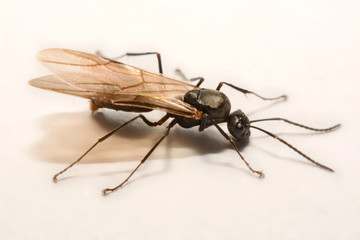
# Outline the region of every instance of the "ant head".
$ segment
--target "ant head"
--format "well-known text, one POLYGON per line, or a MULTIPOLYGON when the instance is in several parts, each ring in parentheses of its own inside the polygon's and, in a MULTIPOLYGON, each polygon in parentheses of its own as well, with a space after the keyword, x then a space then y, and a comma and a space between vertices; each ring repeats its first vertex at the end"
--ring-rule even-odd
POLYGON ((228 129, 232 136, 239 140, 245 139, 249 137, 250 135, 250 122, 248 118, 241 110, 237 110, 229 115, 227 123, 228 129))

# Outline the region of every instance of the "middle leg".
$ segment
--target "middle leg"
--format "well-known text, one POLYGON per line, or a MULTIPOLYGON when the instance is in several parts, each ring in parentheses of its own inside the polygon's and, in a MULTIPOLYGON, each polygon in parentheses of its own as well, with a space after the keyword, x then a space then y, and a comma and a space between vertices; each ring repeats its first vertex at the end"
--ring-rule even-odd
POLYGON ((105 195, 112 192, 121 187, 125 184, 138 169, 148 158, 151 154, 162 141, 166 136, 168 136, 170 130, 175 124, 176 126, 176 119, 175 119, 170 122, 171 123, 167 126, 166 130, 163 135, 150 150, 141 161, 137 166, 130 174, 125 180, 115 187, 113 188, 107 188, 103 190, 103 194, 105 195))
POLYGON ((114 134, 116 132, 130 123, 134 121, 139 118, 143 120, 148 126, 153 126, 151 127, 162 125, 170 116, 167 114, 157 122, 153 122, 149 121, 146 117, 141 114, 139 114, 139 115, 133 118, 121 125, 117 127, 110 132, 105 135, 97 140, 87 151, 76 160, 73 162, 68 166, 53 176, 53 180, 55 183, 58 179, 58 176, 62 174, 77 163, 81 161, 92 149, 100 143, 104 141, 114 134))

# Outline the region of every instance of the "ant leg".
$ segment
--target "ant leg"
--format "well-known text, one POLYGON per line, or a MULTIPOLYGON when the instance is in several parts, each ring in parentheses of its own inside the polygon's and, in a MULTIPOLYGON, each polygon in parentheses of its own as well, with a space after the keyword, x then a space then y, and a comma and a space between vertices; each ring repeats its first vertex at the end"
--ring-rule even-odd
POLYGON ((221 134, 222 134, 224 138, 228 140, 236 151, 240 157, 244 162, 251 172, 252 172, 259 175, 260 179, 261 178, 265 177, 264 173, 261 171, 254 170, 241 154, 237 148, 234 142, 233 138, 226 133, 225 132, 215 121, 213 118, 208 115, 207 114, 207 118, 210 119, 210 120, 221 134))
POLYGON ((148 126, 153 126, 151 127, 162 125, 170 116, 167 114, 157 122, 152 122, 147 119, 141 114, 139 114, 139 115, 133 118, 119 126, 114 129, 113 130, 97 140, 97 142, 90 147, 85 153, 67 167, 59 172, 53 176, 53 181, 55 182, 57 181, 57 177, 82 160, 95 146, 104 141, 111 136, 116 132, 127 125, 128 124, 134 121, 139 118, 143 120, 148 126))
POLYGON ((129 175, 124 181, 117 186, 113 188, 107 188, 102 191, 104 195, 105 195, 116 190, 117 189, 123 186, 131 177, 138 169, 148 158, 151 154, 161 142, 166 136, 168 136, 170 130, 176 123, 176 119, 175 119, 170 122, 171 123, 167 126, 166 130, 163 135, 155 144, 145 156, 140 162, 137 166, 129 175))
POLYGON ((269 98, 263 97, 251 91, 244 89, 238 87, 226 82, 220 82, 217 87, 216 90, 220 90, 220 89, 223 85, 224 84, 229 86, 245 94, 252 94, 264 100, 274 100, 281 99, 285 100, 287 99, 287 95, 282 95, 278 97, 273 98, 269 98))
POLYGON ((146 124, 149 126, 154 127, 162 125, 162 124, 170 118, 170 116, 171 115, 167 114, 158 121, 154 122, 149 121, 144 115, 140 114, 139 115, 139 116, 144 122, 146 124))
POLYGON ((183 72, 179 69, 177 69, 179 68, 175 69, 175 73, 179 75, 183 80, 188 81, 195 81, 199 80, 199 81, 196 86, 197 87, 198 87, 203 83, 205 79, 203 77, 199 77, 191 78, 192 79, 187 78, 183 72))
POLYGON ((158 65, 159 71, 162 75, 163 73, 161 57, 160 53, 156 52, 152 52, 134 53, 126 53, 117 57, 111 59, 104 56, 102 54, 100 51, 96 51, 96 55, 97 55, 101 57, 110 61, 116 62, 115 59, 119 59, 126 56, 140 56, 147 55, 156 54, 158 62, 158 65))

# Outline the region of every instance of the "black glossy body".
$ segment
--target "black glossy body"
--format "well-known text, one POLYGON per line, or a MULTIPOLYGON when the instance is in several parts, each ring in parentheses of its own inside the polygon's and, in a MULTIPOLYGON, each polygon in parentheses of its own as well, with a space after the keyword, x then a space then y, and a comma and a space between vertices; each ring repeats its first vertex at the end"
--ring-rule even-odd
MULTIPOLYGON (((199 131, 202 131, 206 128, 213 125, 213 122, 209 119, 212 118, 217 123, 227 122, 229 132, 230 132, 233 137, 239 140, 247 138, 250 136, 250 125, 249 120, 241 110, 238 110, 230 114, 231 104, 227 96, 222 92, 217 90, 201 88, 202 89, 195 89, 188 92, 184 95, 184 101, 201 111, 205 114, 204 118, 200 119, 187 118, 182 116, 174 115, 169 116, 176 119, 177 124, 184 128, 190 128, 195 126, 199 126, 199 131)), ((92 100, 90 109, 95 110, 98 108, 108 108, 116 110, 136 112, 148 112, 153 110, 151 109, 129 106, 118 106, 111 103, 106 103, 92 100)))
POLYGON ((199 126, 199 131, 202 131, 209 126, 213 125, 211 120, 208 118, 210 117, 218 123, 227 122, 228 124, 228 128, 233 137, 239 140, 250 137, 250 124, 248 119, 242 111, 238 110, 230 114, 231 104, 227 96, 223 93, 217 90, 207 89, 196 89, 186 93, 184 97, 184 101, 200 110, 206 114, 204 118, 199 120, 187 118, 179 116, 174 116, 177 120, 177 122, 181 127, 188 128, 196 126, 199 126))

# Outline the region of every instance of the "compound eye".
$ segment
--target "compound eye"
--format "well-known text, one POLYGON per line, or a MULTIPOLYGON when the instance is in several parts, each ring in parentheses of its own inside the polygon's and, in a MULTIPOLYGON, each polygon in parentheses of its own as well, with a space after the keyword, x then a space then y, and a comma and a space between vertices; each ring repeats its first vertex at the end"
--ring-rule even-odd
POLYGON ((242 119, 241 115, 236 115, 237 121, 236 127, 240 129, 241 128, 243 127, 242 123, 242 119))
POLYGON ((242 130, 244 127, 241 121, 241 119, 239 119, 239 121, 236 125, 237 129, 242 130))

